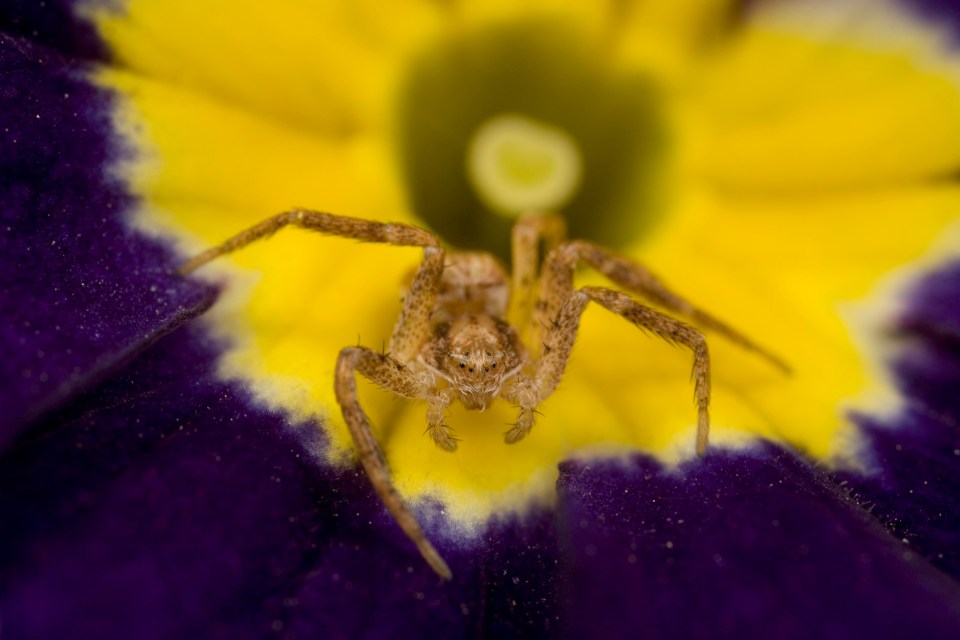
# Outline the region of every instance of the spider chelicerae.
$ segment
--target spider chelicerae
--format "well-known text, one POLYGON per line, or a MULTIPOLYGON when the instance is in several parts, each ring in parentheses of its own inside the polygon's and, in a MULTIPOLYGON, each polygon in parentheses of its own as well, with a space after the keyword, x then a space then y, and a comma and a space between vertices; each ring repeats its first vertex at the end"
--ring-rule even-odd
POLYGON ((644 267, 586 240, 565 240, 565 222, 560 216, 528 214, 520 218, 512 230, 512 278, 492 255, 480 252, 447 252, 433 233, 404 223, 386 223, 297 208, 267 219, 186 262, 179 271, 185 275, 218 257, 265 238, 290 225, 334 236, 399 246, 422 247, 424 257, 407 290, 386 352, 356 345, 340 350, 335 371, 335 394, 356 447, 357 455, 376 493, 434 571, 447 580, 453 575, 396 489, 370 423, 358 401, 355 372, 402 397, 426 401, 427 431, 441 449, 453 452, 458 444, 445 420, 447 406, 458 400, 469 410, 484 410, 498 396, 518 407, 518 418, 504 436, 510 445, 523 439, 535 424, 538 405, 554 392, 562 376, 576 337, 582 313, 591 301, 621 316, 647 332, 691 350, 693 357, 693 380, 697 411, 696 453, 705 454, 709 435, 710 359, 706 340, 701 330, 634 300, 619 290, 594 286, 574 287, 574 274, 581 263, 593 268, 620 287, 760 355, 782 371, 789 371, 786 363, 739 332, 670 291, 644 267))

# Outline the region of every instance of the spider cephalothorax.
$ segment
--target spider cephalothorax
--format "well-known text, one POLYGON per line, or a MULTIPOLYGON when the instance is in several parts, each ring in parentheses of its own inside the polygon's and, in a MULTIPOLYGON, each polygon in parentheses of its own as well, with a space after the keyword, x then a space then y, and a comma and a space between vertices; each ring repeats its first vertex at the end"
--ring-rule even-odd
POLYGON ((214 259, 292 225, 332 235, 401 246, 422 246, 425 257, 410 282, 386 353, 359 346, 343 348, 338 357, 335 378, 335 394, 357 450, 357 455, 378 495, 432 568, 445 579, 453 575, 393 485, 386 463, 356 394, 356 371, 397 395, 427 402, 427 430, 439 447, 453 452, 458 444, 445 420, 446 407, 458 400, 469 410, 484 410, 499 396, 518 407, 517 422, 504 434, 507 444, 521 440, 534 426, 538 405, 553 393, 561 379, 578 330, 581 315, 591 300, 656 336, 691 349, 694 359, 693 379, 698 412, 696 450, 701 456, 706 450, 709 430, 710 364, 706 341, 700 330, 611 288, 574 286, 574 271, 582 263, 595 269, 622 288, 646 298, 662 309, 686 318, 762 356, 784 371, 787 365, 738 332, 668 290, 644 267, 584 240, 564 241, 564 223, 558 216, 531 215, 522 217, 514 228, 512 278, 489 253, 445 252, 434 234, 411 225, 371 221, 306 210, 294 210, 266 220, 190 260, 179 270, 186 274, 214 259), (547 248, 541 265, 540 244, 547 248))
POLYGON ((439 323, 434 328, 431 340, 425 344, 419 359, 429 370, 449 382, 459 394, 459 398, 466 408, 484 410, 498 396, 505 381, 517 375, 525 360, 525 351, 515 330, 502 319, 488 315, 463 314, 452 320, 439 323))

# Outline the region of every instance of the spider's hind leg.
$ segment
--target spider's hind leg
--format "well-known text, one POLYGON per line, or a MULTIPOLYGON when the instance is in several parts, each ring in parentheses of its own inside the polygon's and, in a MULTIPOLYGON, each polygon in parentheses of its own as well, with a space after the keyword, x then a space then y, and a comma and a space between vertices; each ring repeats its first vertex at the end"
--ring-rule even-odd
POLYGON ((709 428, 708 408, 710 395, 709 354, 703 334, 697 329, 670 316, 638 303, 622 293, 607 288, 585 287, 577 291, 574 286, 575 270, 582 261, 617 284, 648 299, 667 310, 715 332, 741 347, 757 354, 785 373, 791 370, 784 361, 737 330, 669 290, 646 268, 609 250, 584 240, 564 242, 548 254, 540 274, 540 292, 533 316, 534 331, 542 331, 541 357, 533 379, 518 379, 509 391, 522 410, 517 425, 507 435, 508 442, 520 439, 533 425, 535 405, 553 392, 562 375, 579 326, 579 318, 588 301, 592 300, 662 338, 690 348, 694 354, 694 378, 698 411, 697 452, 702 455, 706 450, 709 428))
POLYGON ((701 309, 668 288, 647 268, 608 249, 584 240, 574 240, 564 244, 548 258, 549 269, 545 266, 544 286, 541 291, 542 304, 547 307, 547 317, 553 317, 566 295, 573 287, 573 275, 578 264, 585 263, 624 289, 639 295, 671 313, 688 320, 703 328, 714 332, 740 347, 756 354, 784 373, 790 373, 791 369, 783 359, 757 343, 742 332, 711 314, 701 309))
POLYGON ((704 455, 707 449, 709 433, 709 407, 711 391, 710 362, 709 350, 705 337, 701 331, 683 322, 635 301, 621 292, 606 288, 587 286, 579 291, 593 301, 628 320, 640 329, 648 331, 668 342, 689 348, 693 355, 693 367, 692 378, 694 385, 694 392, 698 415, 696 442, 696 451, 698 455, 704 455))
POLYGON ((533 426, 537 406, 551 395, 561 380, 578 332, 580 319, 589 302, 593 301, 628 320, 638 327, 672 343, 679 344, 690 349, 694 357, 693 377, 698 414, 696 450, 700 456, 706 452, 709 431, 710 361, 706 340, 700 331, 680 321, 637 302, 621 292, 601 287, 584 287, 568 294, 544 334, 541 357, 532 377, 518 378, 503 394, 521 407, 517 423, 506 435, 506 442, 512 443, 522 439, 533 426))

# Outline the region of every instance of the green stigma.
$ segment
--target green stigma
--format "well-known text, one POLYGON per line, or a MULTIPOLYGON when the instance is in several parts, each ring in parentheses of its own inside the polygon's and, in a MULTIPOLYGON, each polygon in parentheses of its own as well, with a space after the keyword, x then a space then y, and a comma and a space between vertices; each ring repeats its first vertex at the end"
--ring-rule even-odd
POLYGON ((528 211, 556 211, 563 207, 572 197, 580 186, 582 173, 582 159, 575 140, 564 130, 518 114, 504 114, 492 118, 483 123, 474 134, 468 146, 466 162, 469 180, 478 197, 494 212, 514 217, 528 211))

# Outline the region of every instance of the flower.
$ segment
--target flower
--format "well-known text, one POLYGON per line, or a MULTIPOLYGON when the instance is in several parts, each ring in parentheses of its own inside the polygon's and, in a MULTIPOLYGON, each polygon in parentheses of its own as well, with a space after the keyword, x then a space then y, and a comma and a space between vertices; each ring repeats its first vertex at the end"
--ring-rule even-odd
POLYGON ((864 298, 893 267, 938 265, 948 253, 929 250, 947 222, 956 219, 955 148, 957 102, 950 55, 931 45, 931 26, 888 3, 845 31, 823 5, 764 5, 723 29, 721 4, 629 5, 623 15, 550 3, 520 11, 493 3, 465 3, 450 14, 424 3, 323 6, 324 20, 291 19, 284 9, 235 14, 229 30, 176 12, 208 9, 134 2, 119 14, 97 14, 95 35, 68 2, 9 12, 3 42, 6 148, 3 172, 7 309, 12 309, 3 436, 9 448, 0 462, 3 510, 16 525, 4 533, 0 610, 13 636, 171 636, 566 635, 955 635, 959 625, 955 510, 939 509, 957 496, 956 402, 947 391, 956 371, 956 268, 916 282, 916 267, 873 297, 902 307, 858 314, 920 344, 893 354, 851 340, 833 305, 864 298), (364 397, 374 415, 396 414, 387 450, 403 491, 437 498, 447 514, 431 526, 456 573, 453 584, 437 585, 349 464, 331 465, 344 440, 322 413, 332 408, 326 383, 338 346, 388 331, 396 283, 375 275, 407 268, 416 258, 292 233, 238 255, 235 264, 264 276, 238 294, 236 266, 204 325, 183 322, 214 303, 211 287, 170 275, 178 260, 161 242, 127 230, 132 211, 141 230, 186 229, 200 247, 303 199, 343 213, 422 220, 460 244, 488 230, 481 243, 498 252, 518 178, 545 157, 566 167, 566 178, 534 195, 566 205, 573 230, 639 256, 684 293, 779 349, 798 370, 789 380, 717 341, 716 415, 721 442, 740 430, 790 443, 817 459, 845 457, 880 474, 817 472, 774 443, 722 450, 670 470, 641 453, 614 460, 580 455, 561 463, 554 507, 529 502, 553 491, 552 466, 582 445, 632 445, 663 454, 691 421, 684 360, 598 313, 588 316, 567 381, 527 446, 486 450, 483 422, 457 424, 473 446, 450 458, 420 437, 421 408, 398 407, 372 393, 364 397), (451 53, 458 47, 493 56, 492 74, 516 59, 539 62, 516 76, 562 94, 571 76, 601 135, 572 131, 580 112, 544 116, 545 104, 501 106, 502 84, 484 104, 482 78, 463 78, 451 53), (859 405, 869 447, 857 456, 836 406, 872 382, 886 399, 904 397, 894 421, 870 397, 859 405), (484 139, 516 144, 519 165, 489 160, 484 139), (462 104, 431 111, 432 100, 461 100, 478 109, 472 128, 457 122, 462 104), (603 132, 617 113, 639 114, 638 121, 603 132), (892 373, 862 360, 872 353, 893 359, 892 373), (95 60, 85 76, 72 60, 95 60), (536 56, 568 63, 555 71, 536 56), (310 50, 309 69, 294 65, 310 50), (619 205, 644 213, 627 219, 619 205), (877 520, 857 501, 871 500, 877 520))

